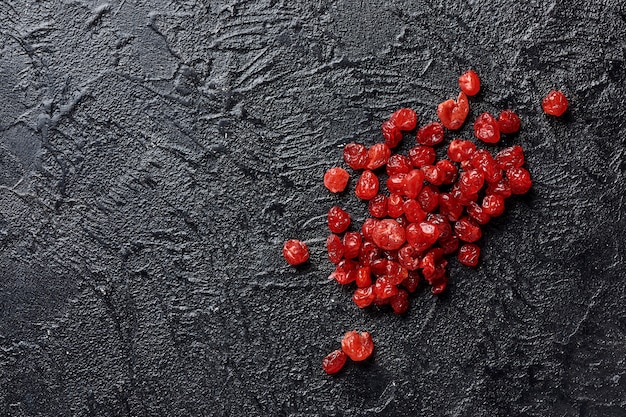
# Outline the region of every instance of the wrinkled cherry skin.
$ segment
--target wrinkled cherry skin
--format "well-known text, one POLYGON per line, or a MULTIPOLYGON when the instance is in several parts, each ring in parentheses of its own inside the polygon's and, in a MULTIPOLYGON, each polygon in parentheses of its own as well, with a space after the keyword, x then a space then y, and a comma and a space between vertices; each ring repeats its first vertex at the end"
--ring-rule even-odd
POLYGON ((389 176, 403 173, 405 174, 412 170, 413 167, 409 158, 403 155, 399 154, 393 154, 388 160, 386 166, 386 171, 389 176))
POLYGON ((326 188, 330 191, 334 193, 339 193, 344 191, 346 187, 349 180, 349 173, 342 168, 338 167, 334 167, 325 172, 323 181, 326 188))
POLYGON ((454 139, 448 146, 447 154, 451 161, 456 162, 462 162, 468 160, 476 150, 476 146, 473 142, 466 140, 458 139, 454 139))
POLYGON ((521 168, 512 168, 506 171, 506 176, 508 180, 512 194, 523 194, 527 193, 530 189, 532 185, 532 181, 529 173, 526 169, 519 167, 521 168))
POLYGON ((455 233, 459 238, 460 240, 471 243, 478 241, 482 236, 482 232, 478 224, 477 224, 472 220, 466 217, 464 217, 455 223, 454 230, 455 228, 455 233))
POLYGON ((400 289, 397 294, 390 299, 390 305, 395 314, 401 315, 408 311, 409 305, 408 292, 402 289, 400 289))
POLYGON ((387 211, 389 216, 393 218, 400 217, 404 212, 404 200, 402 196, 398 194, 392 193, 387 200, 387 211))
POLYGON ((437 114, 443 126, 450 130, 458 130, 464 123, 469 112, 469 103, 466 95, 464 92, 460 92, 456 101, 452 99, 440 103, 437 108, 437 114))
POLYGON ((480 79, 477 73, 472 70, 468 70, 460 76, 458 81, 460 89, 468 96, 475 96, 480 90, 480 79))
POLYGON ((474 123, 474 133, 476 137, 486 143, 491 143, 489 144, 497 143, 500 139, 500 133, 498 124, 495 118, 489 113, 485 112, 477 117, 474 123))
POLYGON ((403 181, 403 193, 407 198, 413 199, 417 197, 423 186, 424 174, 422 170, 418 169, 414 169, 404 176, 403 181))
POLYGON ((429 222, 422 222, 417 224, 413 223, 408 226, 406 230, 406 240, 416 251, 424 251, 431 247, 437 240, 439 236, 439 228, 429 222))
POLYGON ((374 285, 370 285, 361 288, 357 288, 354 293, 352 298, 357 307, 361 308, 365 308, 372 304, 376 297, 374 290, 374 285))
POLYGON ((496 217, 502 215, 505 209, 505 204, 504 199, 502 196, 495 194, 491 195, 486 195, 483 200, 482 205, 483 211, 492 217, 496 217))
POLYGON ((381 127, 383 136, 385 140, 384 143, 390 148, 394 148, 400 143, 403 138, 401 130, 390 121, 388 120, 383 123, 381 127))
POLYGON ((477 245, 473 244, 464 244, 459 250, 458 255, 458 259, 460 263, 466 266, 473 267, 477 266, 478 264, 480 253, 480 249, 477 245))
POLYGON ((343 155, 344 160, 349 167, 355 170, 363 169, 367 166, 368 156, 368 150, 364 145, 356 143, 350 143, 344 146, 343 155))
POLYGON ((374 170, 385 165, 387 161, 391 155, 391 150, 389 146, 384 143, 378 143, 369 148, 368 153, 367 160, 367 164, 366 168, 370 170, 374 170))
POLYGON ((403 131, 409 131, 415 129, 417 122, 417 116, 414 110, 407 108, 401 108, 393 113, 388 120, 399 129, 403 131))
POLYGON ((411 164, 416 168, 421 168, 421 167, 434 164, 436 159, 436 152, 432 147, 428 146, 424 146, 418 145, 418 146, 411 148, 408 153, 411 164))
POLYGON ((339 349, 332 352, 325 357, 322 361, 322 367, 325 372, 330 375, 338 372, 342 369, 345 364, 347 360, 347 355, 341 350, 339 349))
POLYGON ((562 116, 567 110, 569 104, 567 99, 564 94, 560 91, 555 90, 551 90, 542 101, 542 106, 543 110, 546 114, 558 117, 562 116))
POLYGON ((511 110, 503 110, 499 115, 497 120, 500 132, 504 134, 511 134, 516 133, 520 130, 521 124, 520 118, 516 113, 511 110))
POLYGON ((376 245, 382 249, 387 250, 397 250, 405 243, 405 230, 395 219, 385 219, 378 222, 378 223, 372 234, 373 240, 376 245))
POLYGON ((379 187, 379 181, 377 176, 373 172, 369 170, 365 170, 361 175, 358 180, 355 189, 355 193, 357 197, 363 200, 371 200, 377 195, 379 187))
POLYGON ((307 246, 304 242, 294 239, 286 241, 283 247, 283 255, 288 264, 295 266, 301 264, 305 262, 309 259, 309 251, 307 246))
POLYGON ((371 335, 367 332, 359 333, 353 330, 346 333, 342 340, 342 350, 354 361, 362 361, 368 358, 373 353, 374 345, 371 335))
POLYGON ((341 233, 345 231, 349 226, 351 221, 348 213, 344 210, 337 206, 333 206, 328 212, 328 226, 332 233, 341 233))
POLYGON ((341 240, 338 236, 334 234, 330 234, 326 241, 326 246, 329 259, 333 264, 339 263, 343 257, 344 253, 344 249, 343 244, 341 240))
POLYGON ((444 138, 444 129, 442 124, 437 122, 433 122, 424 126, 419 129, 416 135, 416 139, 418 144, 426 146, 433 146, 438 144, 442 142, 444 138))
POLYGON ((382 218, 386 217, 388 213, 387 208, 387 202, 388 198, 385 195, 379 194, 369 201, 368 206, 368 210, 371 216, 377 218, 382 218))
POLYGON ((343 238, 344 257, 348 259, 353 259, 358 257, 360 252, 360 247, 362 243, 362 238, 360 232, 346 232, 343 238))
POLYGON ((495 158, 497 162, 499 167, 504 170, 512 168, 519 168, 523 166, 525 161, 524 153, 522 147, 518 145, 506 148, 498 152, 495 158))

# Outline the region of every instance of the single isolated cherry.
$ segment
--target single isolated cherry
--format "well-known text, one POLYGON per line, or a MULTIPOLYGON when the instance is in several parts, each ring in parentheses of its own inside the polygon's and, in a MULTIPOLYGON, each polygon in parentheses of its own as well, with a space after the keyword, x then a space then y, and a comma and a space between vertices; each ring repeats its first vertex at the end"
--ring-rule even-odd
POLYGON ((519 117, 516 113, 511 110, 503 110, 499 115, 497 120, 500 132, 504 134, 511 134, 516 133, 520 130, 521 122, 519 117))
POLYGON ((558 117, 562 116, 567 110, 569 104, 567 99, 564 94, 560 91, 556 90, 551 90, 545 97, 542 102, 542 106, 543 110, 546 114, 558 117))
POLYGON ((480 90, 480 79, 477 73, 472 70, 468 70, 460 76, 458 81, 460 89, 468 96, 475 96, 480 90))
POLYGON ((326 171, 323 181, 326 188, 330 191, 334 193, 339 193, 344 191, 347 185, 349 178, 349 173, 345 169, 338 167, 333 167, 326 171))
POLYGON ((292 239, 286 241, 283 247, 283 255, 288 264, 295 266, 301 264, 305 262, 309 259, 309 251, 307 245, 303 242, 299 240, 292 239))
POLYGON ((354 361, 362 361, 368 358, 373 353, 374 345, 371 335, 367 332, 358 333, 358 332, 354 330, 346 333, 342 340, 342 350, 354 361))
POLYGON ((473 244, 464 244, 459 250, 458 255, 458 259, 461 264, 471 267, 477 266, 479 259, 480 253, 480 249, 477 245, 473 244))
POLYGON ((325 372, 330 375, 338 372, 342 369, 345 364, 347 360, 347 355, 341 349, 337 349, 326 356, 322 361, 322 367, 325 372))
POLYGON ((458 130, 464 123, 469 112, 469 103, 466 95, 462 90, 458 96, 456 101, 452 99, 447 100, 439 104, 437 108, 437 114, 443 126, 450 130, 458 130))

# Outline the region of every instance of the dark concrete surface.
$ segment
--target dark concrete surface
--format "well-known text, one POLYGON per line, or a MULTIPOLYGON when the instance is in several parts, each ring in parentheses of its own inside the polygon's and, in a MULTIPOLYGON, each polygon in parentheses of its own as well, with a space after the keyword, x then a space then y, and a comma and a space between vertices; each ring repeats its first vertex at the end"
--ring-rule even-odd
MULTIPOLYGON (((276 1, 3 1, 0 5, 0 416, 541 416, 626 416, 626 212, 626 127, 625 94, 626 7, 622 1, 276 1), (380 122, 399 106, 415 107, 423 122, 434 120, 436 103, 455 95, 458 74, 473 66, 483 78, 483 93, 473 101, 470 116, 511 107, 522 115, 523 131, 500 145, 522 144, 535 184, 529 195, 511 200, 505 215, 485 228, 481 266, 471 270, 451 261, 451 287, 443 297, 420 289, 407 316, 398 317, 383 310, 358 310, 350 301, 351 292, 325 279, 332 268, 324 256, 325 212, 333 204, 342 204, 362 222, 366 208, 350 194, 332 197, 321 185, 323 171, 340 162, 342 145, 354 139, 370 145, 379 139, 380 122), (376 343, 375 357, 363 364, 350 364, 338 375, 330 378, 319 369, 322 356, 338 347, 342 333, 353 328, 371 331, 376 343), (283 241, 294 236, 310 243, 313 261, 299 270, 286 266, 280 252, 283 241), (544 116, 540 108, 541 97, 552 87, 566 91, 572 110, 560 120, 544 116)), ((461 137, 471 138, 471 122, 460 131, 461 137)))

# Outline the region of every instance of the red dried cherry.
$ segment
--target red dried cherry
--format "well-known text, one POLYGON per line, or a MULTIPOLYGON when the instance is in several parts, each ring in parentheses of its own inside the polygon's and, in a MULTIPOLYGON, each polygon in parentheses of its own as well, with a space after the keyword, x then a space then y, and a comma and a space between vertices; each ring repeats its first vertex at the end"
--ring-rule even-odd
POLYGON ((373 285, 360 288, 357 288, 353 294, 352 298, 355 304, 360 308, 365 308, 371 305, 374 300, 375 300, 376 296, 373 285))
POLYGON ((516 113, 511 110, 503 110, 499 115, 497 120, 499 129, 501 133, 506 134, 512 134, 517 132, 520 130, 521 122, 519 117, 516 113))
POLYGON ((519 167, 521 168, 511 168, 506 171, 506 176, 508 180, 511 190, 511 194, 524 194, 529 191, 532 185, 532 181, 529 173, 526 169, 519 167))
POLYGON ((388 213, 387 208, 387 199, 388 199, 385 195, 379 194, 369 201, 368 206, 368 210, 371 216, 377 218, 382 218, 386 217, 388 213))
POLYGON ((418 251, 423 251, 431 247, 437 240, 439 236, 439 228, 429 222, 421 222, 417 224, 413 223, 408 226, 406 230, 406 241, 418 251))
POLYGON ((365 240, 370 242, 374 242, 372 237, 374 229, 377 227, 379 220, 374 218, 367 218, 364 222, 362 226, 361 231, 365 240))
POLYGON ((416 138, 418 144, 428 146, 433 146, 442 142, 444 138, 444 132, 442 124, 437 122, 433 122, 420 128, 417 133, 416 138))
POLYGON ((435 164, 441 174, 443 179, 443 184, 453 184, 457 177, 458 171, 457 167, 448 159, 442 159, 435 164))
POLYGON ((484 183, 484 178, 483 173, 476 169, 471 169, 462 172, 459 177, 458 186, 462 194, 469 195, 477 193, 483 187, 484 183))
POLYGON ((393 154, 388 160, 386 166, 386 171, 389 176, 398 174, 403 173, 405 174, 412 170, 411 161, 406 156, 399 154, 393 154))
POLYGON ((322 361, 322 367, 325 372, 330 375, 338 372, 342 369, 345 364, 347 360, 347 355, 341 350, 339 349, 332 352, 325 357, 322 361))
POLYGON ((458 81, 460 89, 468 96, 473 96, 477 94, 480 90, 480 79, 476 72, 472 70, 468 70, 460 76, 458 81))
POLYGON ((444 251, 444 254, 448 254, 447 255, 455 253, 458 250, 459 246, 459 240, 457 236, 456 235, 452 235, 447 238, 443 239, 439 239, 438 242, 441 247, 444 251))
POLYGON ((386 184, 387 188, 390 193, 400 194, 404 194, 404 190, 405 178, 407 174, 399 173, 400 174, 390 175, 387 179, 386 184))
POLYGON ((483 198, 482 207, 484 212, 493 217, 499 216, 504 212, 505 208, 504 198, 502 196, 495 194, 491 195, 487 195, 483 198))
POLYGON ((330 191, 334 193, 338 193, 344 191, 347 185, 349 178, 349 173, 342 168, 338 167, 334 167, 326 171, 323 181, 326 188, 330 191))
POLYGON ((343 155, 344 160, 349 167, 355 170, 363 169, 367 166, 368 156, 368 150, 364 145, 356 143, 350 143, 344 146, 343 155))
POLYGON ((414 169, 404 176, 403 181, 403 187, 404 195, 409 198, 416 198, 423 186, 424 177, 424 173, 418 169, 414 169))
POLYGON ((360 232, 348 232, 344 235, 343 239, 344 257, 348 259, 353 259, 358 257, 360 252, 360 247, 362 242, 362 238, 360 232))
POLYGON ((404 200, 402 196, 398 194, 391 193, 387 200, 387 211, 389 216, 393 218, 400 217, 404 212, 403 206, 404 204, 404 200))
POLYGON ((479 225, 472 220, 467 217, 463 217, 458 221, 456 222, 454 227, 456 235, 463 241, 472 243, 478 241, 482 236, 482 232, 479 225))
POLYGON ((342 340, 342 350, 354 361, 362 361, 368 358, 373 353, 374 345, 371 335, 367 332, 359 333, 355 331, 349 331, 344 336, 342 340))
POLYGON ((296 266, 305 262, 309 259, 309 251, 307 245, 303 242, 295 239, 291 239, 286 241, 283 247, 283 255, 288 264, 296 266))
POLYGON ((454 139, 448 146, 447 154, 451 161, 458 162, 462 162, 468 160, 476 150, 476 146, 473 142, 465 140, 459 139, 454 139))
POLYGON ((400 284, 410 293, 411 293, 415 292, 418 287, 421 280, 419 273, 416 269, 415 271, 410 271, 409 270, 407 278, 400 284))
POLYGON ((499 181, 502 177, 502 171, 496 161, 491 154, 491 153, 485 150, 477 150, 471 157, 469 161, 472 167, 482 171, 485 181, 490 183, 499 181))
POLYGON ((339 263, 343 257, 344 253, 344 248, 340 238, 336 234, 332 234, 328 236, 326 242, 326 246, 328 254, 329 260, 334 264, 339 263))
POLYGON ((425 166, 421 168, 421 169, 424 174, 424 179, 428 182, 433 185, 438 186, 442 184, 444 179, 443 173, 440 171, 436 165, 428 165, 430 166, 425 166))
POLYGON ((432 147, 428 146, 417 146, 410 149, 408 153, 411 164, 416 168, 420 168, 427 165, 431 165, 435 163, 436 157, 436 152, 432 147))
POLYGON ((417 197, 417 199, 421 206, 424 211, 428 212, 432 212, 438 207, 439 201, 439 192, 437 188, 431 185, 425 185, 422 189, 417 197))
POLYGON ((379 181, 377 176, 373 172, 369 170, 365 170, 361 175, 358 180, 355 189, 355 193, 357 197, 363 200, 370 200, 376 196, 378 192, 379 186, 379 181))
POLYGON ((413 223, 418 223, 422 221, 426 218, 427 213, 423 210, 420 204, 417 200, 413 199, 407 199, 403 205, 403 211, 405 215, 408 222, 413 223))
POLYGON ((494 183, 489 183, 486 190, 486 194, 496 194, 500 195, 504 198, 507 198, 511 196, 511 188, 507 178, 503 178, 499 181, 494 183))
POLYGON ((383 123, 381 127, 383 136, 385 140, 385 144, 390 148, 395 148, 399 144, 403 137, 400 129, 389 120, 388 120, 383 123))
POLYGON ((385 276, 380 276, 376 281, 374 285, 374 290, 377 299, 387 299, 394 296, 398 293, 398 288, 389 278, 385 276))
POLYGON ((368 287, 372 284, 371 275, 371 271, 369 266, 363 266, 358 269, 355 281, 358 288, 363 288, 368 287))
POLYGON ((491 143, 489 144, 497 143, 500 139, 500 133, 498 124, 495 118, 489 113, 485 112, 477 117, 474 123, 474 133, 476 137, 486 143, 491 143))
POLYGON ((471 202, 467 207, 467 211, 468 217, 475 221, 477 223, 481 225, 485 225, 491 220, 491 216, 486 213, 482 207, 475 202, 471 202))
POLYGON ((452 194, 448 193, 441 193, 439 196, 439 213, 445 217, 450 221, 457 221, 461 216, 463 212, 464 208, 459 202, 452 194))
POLYGON ((374 243, 379 247, 385 250, 395 250, 400 248, 405 241, 405 232, 402 226, 396 221, 392 219, 385 219, 379 221, 376 227, 373 231, 372 235, 374 243))
POLYGON ((360 265, 365 266, 369 266, 373 262, 381 257, 382 251, 374 242, 366 241, 362 243, 360 250, 359 260, 360 265))
POLYGON ((341 233, 345 231, 349 227, 351 220, 349 214, 344 210, 337 206, 333 206, 328 212, 328 226, 332 233, 341 233))
POLYGON ((369 148, 368 153, 367 160, 367 164, 366 168, 370 170, 374 170, 385 165, 391 154, 390 148, 384 143, 378 143, 369 148))
POLYGON ((469 112, 469 103, 466 95, 462 90, 458 96, 456 101, 452 99, 447 100, 439 104, 437 108, 437 114, 443 126, 450 130, 457 130, 462 126, 469 112))
POLYGON ((397 294, 390 299, 390 305, 394 312, 394 313, 399 315, 407 312, 409 307, 409 303, 408 292, 402 289, 400 289, 397 294))
POLYGON ((498 164, 501 169, 506 170, 512 168, 518 168, 524 165, 525 159, 523 150, 520 145, 516 145, 511 147, 505 148, 498 152, 495 158, 498 164))
POLYGON ((413 271, 419 268, 421 258, 419 257, 420 252, 419 252, 409 244, 405 244, 398 252, 398 261, 401 266, 405 268, 409 271, 413 271))
POLYGON ((417 122, 417 117, 416 113, 412 109, 406 108, 401 108, 393 113, 390 117, 389 121, 403 131, 409 131, 415 129, 417 122))
POLYGON ((471 267, 477 266, 479 259, 480 253, 480 249, 477 245, 473 244, 463 244, 459 250, 458 255, 458 259, 461 264, 471 267))
POLYGON ((566 112, 568 108, 568 101, 564 94, 560 91, 555 90, 551 90, 542 101, 542 106, 543 110, 546 114, 551 115, 558 117, 562 116, 566 112))

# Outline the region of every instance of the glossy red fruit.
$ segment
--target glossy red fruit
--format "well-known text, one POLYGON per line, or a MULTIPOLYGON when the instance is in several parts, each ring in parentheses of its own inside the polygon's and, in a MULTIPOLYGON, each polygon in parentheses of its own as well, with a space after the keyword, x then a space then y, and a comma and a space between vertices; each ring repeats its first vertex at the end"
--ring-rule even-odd
POLYGON ((328 221, 328 227, 332 233, 341 233, 345 231, 349 226, 351 221, 349 214, 344 210, 337 206, 334 206, 329 209, 327 217, 328 221))
POLYGON ((398 263, 409 271, 413 271, 418 269, 420 264, 421 257, 419 252, 409 244, 404 244, 398 252, 398 263))
POLYGON ((365 288, 371 286, 372 282, 371 275, 371 271, 369 266, 361 266, 357 271, 357 275, 355 281, 358 288, 365 288))
POLYGON ((407 199, 403 205, 403 211, 405 215, 408 222, 411 223, 418 223, 422 221, 426 218, 427 214, 422 208, 420 204, 417 200, 413 199, 407 199))
POLYGON ((477 73, 472 70, 468 70, 460 76, 458 81, 460 89, 468 96, 475 96, 480 90, 480 79, 477 73))
POLYGON ((382 218, 386 217, 388 213, 387 208, 387 202, 388 198, 385 195, 379 194, 369 201, 368 206, 368 210, 371 216, 377 218, 382 218))
POLYGON ((381 127, 383 136, 385 141, 383 142, 390 148, 395 148, 401 141, 403 137, 400 129, 390 121, 388 120, 383 123, 381 127))
POLYGON ((403 131, 409 131, 415 129, 417 122, 417 117, 416 113, 412 109, 406 108, 401 108, 393 113, 390 117, 389 121, 403 131))
POLYGON ((505 199, 511 196, 511 189, 507 178, 503 178, 499 181, 494 183, 489 183, 486 189, 486 194, 496 194, 500 195, 505 199))
POLYGON ((373 242, 373 232, 377 226, 380 220, 373 218, 367 218, 364 222, 362 226, 361 231, 365 240, 369 242, 373 242))
POLYGON ((360 250, 359 259, 359 263, 362 267, 371 265, 371 263, 378 259, 382 256, 382 251, 375 243, 365 240, 362 244, 360 250))
POLYGON ((451 161, 458 162, 462 162, 468 160, 475 151, 477 146, 472 142, 467 140, 455 139, 451 141, 448 147, 447 154, 451 161))
POLYGON ((486 213, 483 209, 481 205, 479 205, 475 202, 471 202, 466 209, 468 217, 473 220, 477 223, 481 225, 485 225, 491 220, 491 216, 486 213))
POLYGON ((499 115, 497 120, 500 132, 504 134, 510 134, 517 133, 520 129, 521 125, 521 121, 519 117, 516 113, 511 110, 503 110, 499 115))
POLYGON ((519 167, 521 168, 511 168, 506 171, 506 177, 508 180, 511 190, 511 194, 523 194, 527 193, 530 189, 532 185, 532 181, 529 173, 526 169, 519 167))
POLYGON ((349 173, 342 168, 338 167, 334 167, 326 171, 323 181, 326 188, 330 191, 334 193, 338 193, 344 191, 347 185, 349 178, 349 173))
POLYGON ((439 196, 439 213, 443 216, 449 221, 457 221, 461 216, 464 210, 464 208, 454 196, 450 193, 441 193, 439 196))
POLYGON ((325 372, 330 375, 335 374, 341 370, 345 364, 347 360, 347 355, 341 350, 339 349, 332 352, 325 357, 322 361, 322 367, 325 372))
POLYGON ((478 193, 484 184, 484 177, 482 172, 477 169, 469 169, 461 173, 457 184, 462 194, 469 195, 473 194, 478 193))
POLYGON ((447 219, 441 214, 429 213, 426 220, 436 226, 439 230, 439 235, 438 240, 449 237, 452 233, 452 227, 447 219))
POLYGON ((560 91, 555 90, 551 90, 542 101, 542 106, 543 110, 546 114, 558 117, 562 116, 567 110, 569 104, 567 99, 564 94, 560 91))
POLYGON ((332 234, 328 236, 326 242, 326 246, 329 259, 332 263, 336 264, 340 262, 343 257, 344 253, 344 248, 341 240, 336 234, 332 234))
POLYGON ((371 335, 367 332, 359 333, 353 330, 346 333, 342 340, 342 350, 354 361, 362 361, 368 358, 373 353, 374 345, 371 335))
POLYGON ((423 186, 424 177, 424 173, 418 169, 414 169, 404 176, 403 183, 403 194, 408 198, 416 198, 423 186))
POLYGON ((421 280, 421 278, 418 271, 414 270, 415 271, 409 271, 407 278, 401 283, 402 287, 403 287, 410 293, 412 293, 416 291, 418 287, 421 280))
POLYGON ((367 166, 368 154, 368 150, 364 145, 356 143, 350 143, 344 146, 343 155, 344 160, 349 167, 355 170, 363 169, 367 166))
POLYGON ((486 143, 491 143, 489 144, 497 143, 500 139, 500 133, 498 124, 495 118, 489 113, 485 112, 477 117, 474 123, 474 133, 476 137, 486 143))
POLYGON ((355 189, 355 193, 357 197, 363 200, 370 200, 376 196, 378 192, 379 186, 379 180, 377 176, 373 172, 369 170, 365 170, 361 175, 357 181, 355 189))
POLYGON ((464 123, 469 112, 469 103, 466 95, 462 90, 458 96, 456 101, 452 99, 447 100, 439 104, 437 108, 437 114, 443 126, 450 130, 458 130, 464 123))
POLYGON ((505 204, 504 199, 502 196, 495 194, 491 195, 486 195, 483 199, 482 205, 483 211, 492 217, 496 217, 502 215, 505 209, 505 204))
POLYGON ((393 283, 391 281, 387 276, 380 276, 374 284, 374 291, 377 299, 388 299, 394 296, 398 293, 398 287, 393 283))
POLYGON ((393 218, 397 218, 401 216, 404 212, 403 206, 404 204, 404 200, 402 196, 398 194, 391 193, 387 200, 387 212, 389 216, 393 218))
POLYGON ((485 150, 477 150, 470 158, 469 162, 473 168, 480 170, 483 174, 484 180, 490 183, 496 182, 502 179, 503 173, 498 164, 489 151, 485 150))
POLYGON ((354 303, 360 308, 365 308, 371 305, 376 298, 373 285, 361 288, 357 288, 353 294, 352 298, 354 303))
POLYGON ((342 259, 336 266, 334 272, 330 274, 330 278, 335 280, 342 285, 346 285, 352 282, 356 279, 356 273, 358 269, 358 263, 352 260, 348 259, 342 259))
POLYGON ((423 146, 419 145, 410 149, 408 153, 411 164, 416 168, 421 168, 421 167, 434 164, 436 159, 436 152, 432 147, 428 146, 423 146))
POLYGON ((390 301, 390 305, 395 314, 403 314, 407 312, 409 307, 409 303, 408 292, 400 288, 397 295, 391 297, 390 301))
POLYGON ((305 262, 309 259, 309 251, 307 246, 304 242, 294 239, 286 241, 283 247, 283 255, 288 264, 296 266, 305 262))
POLYGON ((374 170, 385 165, 387 161, 391 155, 391 151, 388 145, 384 143, 379 143, 374 145, 368 149, 367 164, 366 168, 370 170, 374 170))
POLYGON ((448 254, 447 255, 455 253, 458 249, 459 247, 459 240, 457 236, 456 235, 452 235, 447 238, 443 239, 439 239, 438 242, 440 246, 444 251, 444 254, 448 254))
POLYGON ((482 232, 479 225, 475 222, 467 217, 463 217, 458 221, 454 225, 455 233, 459 238, 460 240, 471 243, 478 241, 482 236, 482 232))
POLYGON ((382 249, 387 250, 396 250, 400 248, 406 240, 404 228, 395 220, 391 219, 383 219, 385 220, 380 220, 373 232, 372 236, 375 244, 382 249))
POLYGON ((408 226, 406 230, 406 239, 409 244, 414 247, 415 250, 420 251, 424 251, 431 247, 437 240, 439 236, 439 228, 429 222, 421 222, 419 223, 413 223, 408 226))
POLYGON ((439 169, 436 165, 428 165, 430 166, 425 166, 421 168, 421 169, 424 174, 424 180, 435 186, 439 186, 443 183, 444 179, 443 173, 439 169))
POLYGON ((362 238, 360 232, 346 232, 343 238, 344 257, 348 259, 353 259, 358 257, 360 252, 360 247, 362 243, 362 238))
POLYGON ((445 276, 434 282, 432 282, 431 292, 435 295, 437 295, 443 293, 447 287, 448 282, 448 278, 449 277, 445 276))
POLYGON ((471 267, 474 267, 478 265, 480 254, 480 249, 477 245, 473 244, 463 244, 459 250, 458 255, 458 259, 461 264, 471 267))
POLYGON ((446 159, 441 160, 437 161, 436 166, 441 174, 443 180, 443 184, 449 185, 454 183, 457 178, 458 172, 457 168, 450 160, 446 159))
POLYGON ((518 145, 506 148, 498 152, 495 158, 497 162, 499 167, 504 170, 512 168, 519 168, 523 166, 525 161, 524 153, 522 147, 518 145))
POLYGON ((430 213, 434 211, 438 207, 439 201, 439 192, 437 188, 431 185, 425 185, 422 189, 418 195, 417 199, 421 206, 423 210, 430 213))
POLYGON ((416 138, 418 144, 428 146, 433 146, 438 144, 442 142, 444 138, 444 132, 443 125, 437 122, 433 122, 420 128, 417 133, 416 138))
POLYGON ((403 173, 404 175, 413 169, 411 162, 406 156, 399 154, 393 154, 388 160, 386 166, 386 171, 389 176, 403 173))

